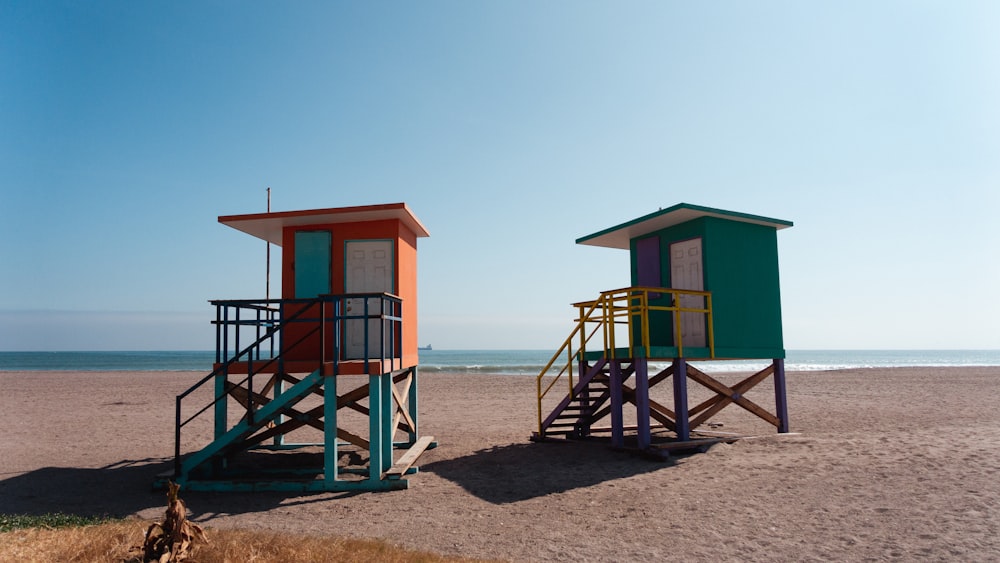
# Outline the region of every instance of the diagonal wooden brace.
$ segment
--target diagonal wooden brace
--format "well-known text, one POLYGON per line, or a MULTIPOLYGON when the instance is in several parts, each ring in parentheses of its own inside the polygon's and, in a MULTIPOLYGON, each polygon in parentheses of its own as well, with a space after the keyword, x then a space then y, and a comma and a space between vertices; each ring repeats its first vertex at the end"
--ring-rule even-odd
MULTIPOLYGON (((675 430, 675 423, 676 415, 671 409, 651 399, 649 400, 650 416, 669 430, 675 430)), ((635 389, 627 385, 621 384, 623 399, 631 404, 635 405, 635 389)), ((606 406, 593 414, 591 422, 596 422, 611 413, 611 406, 606 406)), ((660 372, 658 381, 662 381, 666 377, 659 377, 664 372, 660 372)), ((604 394, 600 398, 606 398, 604 394)), ((652 387, 652 379, 650 385, 652 387)))
POLYGON ((412 429, 417 427, 406 407, 413 379, 411 371, 403 380, 404 388, 402 394, 397 390, 395 379, 390 385, 391 391, 395 404, 396 412, 393 419, 392 428, 390 435, 394 436, 399 426, 401 416, 412 429))
MULTIPOLYGON (((240 386, 227 382, 227 393, 235 399, 239 404, 245 408, 249 408, 250 398, 253 400, 253 404, 260 408, 270 403, 272 399, 260 393, 251 393, 246 389, 240 386)), ((311 416, 301 412, 289 406, 282 408, 279 412, 295 419, 305 419, 311 416)), ((309 421, 307 423, 319 429, 322 429, 322 423, 309 421)), ((273 420, 267 424, 270 429, 275 427, 273 420)), ((246 420, 246 415, 242 418, 246 420)))
POLYGON ((781 424, 779 420, 775 415, 746 398, 744 394, 772 374, 774 370, 773 365, 769 366, 738 383, 731 388, 688 364, 687 372, 688 377, 715 392, 717 396, 707 400, 690 410, 690 414, 702 413, 690 421, 690 427, 695 428, 702 424, 731 403, 737 404, 760 418, 777 427, 781 424))

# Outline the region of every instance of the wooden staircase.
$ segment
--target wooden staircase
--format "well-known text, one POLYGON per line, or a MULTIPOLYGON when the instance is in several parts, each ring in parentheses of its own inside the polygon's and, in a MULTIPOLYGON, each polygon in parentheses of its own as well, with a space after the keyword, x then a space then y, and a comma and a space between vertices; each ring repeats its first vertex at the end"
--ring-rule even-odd
MULTIPOLYGON (((611 360, 601 359, 593 364, 580 366, 580 372, 584 374, 575 385, 572 392, 562 399, 542 422, 541 431, 533 433, 531 437, 532 441, 541 441, 549 439, 580 439, 589 436, 592 426, 610 413, 610 403, 611 395, 610 376, 611 360)), ((625 373, 631 374, 630 367, 625 373)))
POLYGON ((302 492, 406 489, 406 476, 418 472, 414 463, 424 451, 437 446, 432 436, 420 436, 417 421, 417 365, 403 365, 399 335, 401 300, 389 294, 361 295, 366 299, 380 299, 393 303, 392 312, 380 306, 371 313, 344 313, 343 301, 355 296, 324 295, 310 300, 218 301, 217 306, 216 369, 176 397, 174 470, 153 484, 162 488, 170 480, 190 490, 221 491, 277 490, 302 492), (344 359, 339 348, 346 321, 382 323, 376 333, 393 335, 377 349, 365 347, 362 359, 344 359), (201 448, 182 456, 182 429, 204 415, 214 417, 212 440, 201 448), (184 408, 182 401, 200 389, 198 398, 211 393, 211 402, 184 408), (310 441, 289 443, 284 438, 302 427, 310 441), (302 360, 311 341, 319 357, 302 360), (279 340, 289 326, 298 328, 294 336, 279 340))
MULTIPOLYGON (((199 474, 206 477, 212 472, 212 466, 216 467, 234 454, 247 450, 259 444, 262 440, 252 438, 255 434, 273 424, 276 417, 281 414, 292 415, 298 414, 291 410, 298 402, 321 389, 324 381, 317 369, 276 398, 249 412, 251 416, 244 416, 241 421, 202 449, 185 458, 180 464, 179 479, 186 479, 199 474)), ((237 391, 247 392, 244 387, 232 385, 227 392, 232 395, 237 391)))

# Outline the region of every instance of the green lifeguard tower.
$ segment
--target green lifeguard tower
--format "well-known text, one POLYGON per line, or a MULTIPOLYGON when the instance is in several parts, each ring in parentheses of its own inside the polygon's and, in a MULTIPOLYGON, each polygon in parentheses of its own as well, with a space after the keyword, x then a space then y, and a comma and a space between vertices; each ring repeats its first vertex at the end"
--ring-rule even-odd
POLYGON ((788 221, 682 203, 577 239, 578 244, 630 250, 631 262, 631 287, 603 292, 597 300, 576 303, 576 326, 538 378, 538 430, 531 438, 541 440, 557 437, 584 437, 600 430, 594 424, 610 415, 613 446, 625 446, 624 404, 633 404, 636 409, 636 445, 641 450, 651 449, 651 425, 656 424, 677 434, 673 445, 692 443, 691 432, 731 403, 740 406, 785 432, 789 432, 784 375, 784 357, 778 266, 777 231, 793 225, 788 221), (727 385, 691 365, 688 360, 738 360, 769 360, 769 366, 734 385, 727 385), (773 376, 774 413, 749 400, 744 393, 773 376), (649 400, 649 388, 669 379, 673 384, 673 408, 649 400), (694 406, 688 405, 688 378, 710 389, 715 396, 694 406), (553 392, 562 381, 569 384, 565 395, 553 392), (651 374, 650 364, 667 364, 666 368, 651 374))

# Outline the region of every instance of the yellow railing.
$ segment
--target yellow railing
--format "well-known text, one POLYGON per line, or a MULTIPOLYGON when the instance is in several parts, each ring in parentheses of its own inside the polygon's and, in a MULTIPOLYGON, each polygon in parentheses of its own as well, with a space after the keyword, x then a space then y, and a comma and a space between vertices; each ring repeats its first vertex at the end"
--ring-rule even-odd
POLYGON ((651 311, 672 312, 674 341, 677 357, 684 357, 681 321, 681 313, 700 313, 706 316, 707 340, 710 358, 715 358, 711 292, 701 291, 645 287, 630 287, 603 292, 598 299, 574 304, 578 311, 575 327, 536 379, 539 435, 543 435, 543 399, 565 375, 567 379, 570 397, 574 391, 574 372, 578 376, 580 361, 588 351, 588 345, 597 333, 601 334, 600 345, 590 345, 590 351, 603 351, 603 358, 614 359, 620 354, 616 328, 625 326, 627 346, 621 346, 628 350, 623 357, 634 358, 639 347, 643 357, 649 357, 651 347, 649 315, 651 311), (681 296, 703 297, 703 307, 680 306, 681 296), (651 301, 667 302, 669 305, 650 305, 651 301), (662 300, 659 296, 669 296, 669 300, 662 300), (551 373, 557 367, 559 372, 551 373), (544 379, 550 377, 546 385, 544 379))

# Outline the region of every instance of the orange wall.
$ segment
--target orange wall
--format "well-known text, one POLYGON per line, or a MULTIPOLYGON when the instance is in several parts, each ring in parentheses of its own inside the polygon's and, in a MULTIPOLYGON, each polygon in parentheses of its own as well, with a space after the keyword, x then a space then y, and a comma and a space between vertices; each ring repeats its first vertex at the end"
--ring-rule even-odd
POLYGON ((345 280, 345 243, 352 240, 394 240, 394 293, 403 299, 403 341, 404 365, 415 365, 417 361, 418 336, 417 331, 417 236, 399 220, 388 220, 352 223, 322 224, 286 228, 283 233, 282 256, 282 297, 286 299, 294 298, 295 284, 293 264, 295 253, 295 231, 329 230, 332 234, 331 291, 335 294, 344 294, 345 280))
POLYGON ((417 298, 417 236, 400 222, 399 237, 396 246, 397 295, 403 298, 403 316, 404 320, 403 333, 403 344, 404 356, 413 358, 413 364, 417 364, 418 345, 417 322, 418 315, 417 298))

